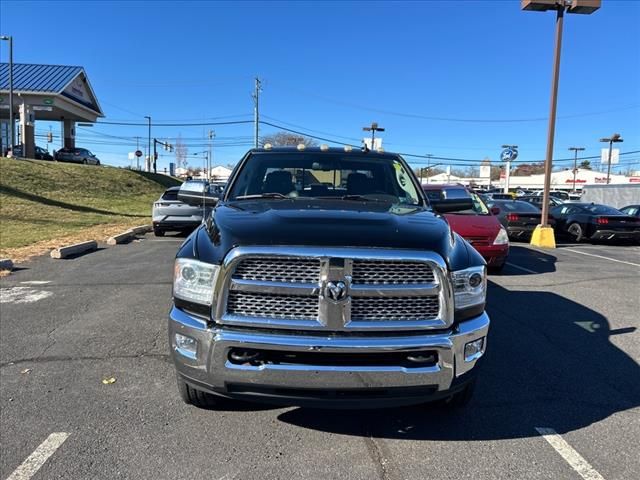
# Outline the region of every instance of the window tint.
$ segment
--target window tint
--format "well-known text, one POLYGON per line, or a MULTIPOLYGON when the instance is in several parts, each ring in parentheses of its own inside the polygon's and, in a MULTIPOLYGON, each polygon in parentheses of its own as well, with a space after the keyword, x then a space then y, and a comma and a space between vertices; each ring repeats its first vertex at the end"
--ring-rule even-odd
POLYGON ((166 190, 162 197, 163 200, 174 201, 178 200, 177 196, 178 194, 178 190, 166 190))
POLYGON ((614 208, 604 205, 600 205, 596 204, 594 205, 589 205, 585 207, 588 211, 594 214, 601 215, 618 215, 622 212, 614 208))
POLYGON ((388 201, 394 203, 417 205, 420 201, 414 177, 398 158, 390 156, 386 157, 372 156, 372 158, 335 154, 310 154, 273 152, 254 154, 246 161, 248 162, 239 173, 228 198, 232 200, 245 196, 275 193, 292 197, 321 198, 351 196, 361 196, 373 200, 388 201))
POLYGON ((467 190, 460 188, 447 188, 443 189, 444 199, 460 199, 469 198, 470 194, 467 190))

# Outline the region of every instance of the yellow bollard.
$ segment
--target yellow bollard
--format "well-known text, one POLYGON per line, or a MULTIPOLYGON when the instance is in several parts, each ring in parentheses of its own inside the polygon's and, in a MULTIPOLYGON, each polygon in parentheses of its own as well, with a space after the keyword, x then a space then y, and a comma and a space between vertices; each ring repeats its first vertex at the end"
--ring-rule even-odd
POLYGON ((539 224, 534 230, 530 241, 530 245, 545 248, 556 248, 555 238, 554 235, 554 231, 552 227, 545 227, 539 224))

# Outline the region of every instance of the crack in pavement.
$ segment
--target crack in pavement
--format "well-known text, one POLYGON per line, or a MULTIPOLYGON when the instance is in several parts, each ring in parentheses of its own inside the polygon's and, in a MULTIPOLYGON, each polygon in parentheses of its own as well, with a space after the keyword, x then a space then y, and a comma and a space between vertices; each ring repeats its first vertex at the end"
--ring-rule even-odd
POLYGON ((381 448, 371 434, 363 425, 363 439, 370 457, 373 461, 375 465, 376 471, 380 480, 389 480, 390 478, 387 467, 388 459, 384 455, 381 448))

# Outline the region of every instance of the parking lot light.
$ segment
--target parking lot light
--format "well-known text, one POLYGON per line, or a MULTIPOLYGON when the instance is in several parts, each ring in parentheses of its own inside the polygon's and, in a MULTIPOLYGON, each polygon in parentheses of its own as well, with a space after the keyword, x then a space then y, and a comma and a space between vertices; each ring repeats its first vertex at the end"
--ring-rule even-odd
POLYGON ((583 14, 590 14, 600 8, 601 0, 521 0, 521 9, 529 11, 541 11, 556 10, 556 18, 554 58, 552 76, 551 95, 545 163, 545 172, 541 224, 536 227, 531 238, 531 245, 550 248, 555 248, 555 239, 553 229, 548 223, 549 205, 549 196, 551 177, 556 115, 560 60, 562 39, 563 21, 565 10, 570 13, 583 14))
POLYGON ((624 141, 619 133, 615 133, 610 137, 606 138, 602 138, 599 140, 600 142, 609 143, 608 160, 607 175, 606 184, 610 183, 611 160, 612 154, 612 143, 619 143, 624 141))

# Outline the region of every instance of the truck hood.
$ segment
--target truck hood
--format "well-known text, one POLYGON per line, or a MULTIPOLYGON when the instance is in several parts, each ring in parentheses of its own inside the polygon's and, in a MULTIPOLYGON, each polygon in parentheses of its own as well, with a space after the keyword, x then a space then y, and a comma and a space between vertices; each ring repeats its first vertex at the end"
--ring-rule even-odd
POLYGON ((254 245, 363 247, 423 250, 438 253, 451 266, 452 257, 454 264, 466 265, 469 260, 466 243, 453 234, 445 220, 422 207, 391 205, 387 203, 325 200, 277 199, 268 200, 221 203, 213 210, 209 234, 203 226, 187 239, 178 253, 179 257, 193 257, 209 263, 220 263, 231 249, 238 246, 254 245))
POLYGON ((464 237, 486 237, 493 241, 498 233, 501 225, 497 217, 490 215, 475 215, 453 214, 444 214, 453 231, 464 237))

